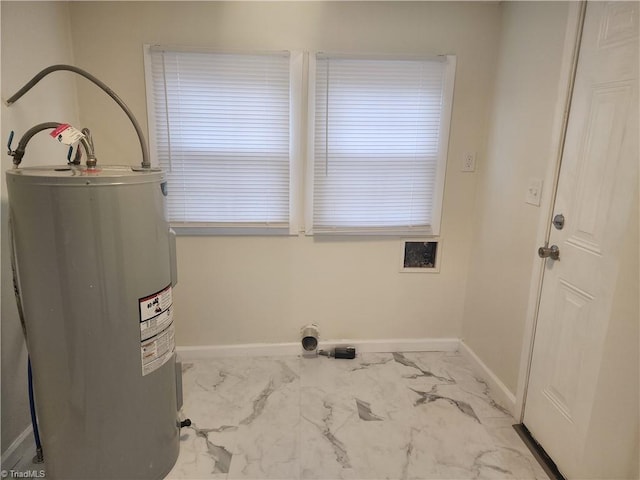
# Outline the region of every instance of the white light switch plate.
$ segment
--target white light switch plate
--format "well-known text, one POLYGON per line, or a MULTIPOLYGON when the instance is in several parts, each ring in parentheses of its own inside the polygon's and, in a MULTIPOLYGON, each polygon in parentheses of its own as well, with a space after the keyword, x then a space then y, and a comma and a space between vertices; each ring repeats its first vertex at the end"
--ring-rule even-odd
POLYGON ((542 192, 543 184, 543 180, 535 178, 530 178, 528 184, 526 196, 526 203, 536 206, 540 206, 540 201, 542 192))

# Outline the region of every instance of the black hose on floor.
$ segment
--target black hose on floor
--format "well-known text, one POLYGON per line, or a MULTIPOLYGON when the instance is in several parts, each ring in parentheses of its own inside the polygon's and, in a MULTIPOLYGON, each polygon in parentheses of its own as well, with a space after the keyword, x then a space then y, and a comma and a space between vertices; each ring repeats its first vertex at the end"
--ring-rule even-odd
POLYGON ((34 460, 35 463, 42 463, 44 460, 42 447, 39 432, 36 413, 35 408, 35 403, 33 389, 32 369, 30 360, 30 356, 28 359, 28 387, 29 399, 31 418, 34 436, 36 447, 36 456, 34 460))

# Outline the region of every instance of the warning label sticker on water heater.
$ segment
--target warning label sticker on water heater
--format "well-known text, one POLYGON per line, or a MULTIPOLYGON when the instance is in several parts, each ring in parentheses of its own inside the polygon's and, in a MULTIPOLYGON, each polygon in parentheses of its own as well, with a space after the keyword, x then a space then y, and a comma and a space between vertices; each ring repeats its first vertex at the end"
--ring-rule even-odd
POLYGON ((142 376, 146 375, 158 369, 171 358, 175 350, 175 334, 173 322, 172 293, 171 284, 162 290, 152 295, 139 299, 141 343, 142 376))
POLYGON ((67 145, 71 145, 77 142, 82 139, 85 135, 80 131, 68 124, 61 124, 51 132, 50 136, 62 143, 67 145))

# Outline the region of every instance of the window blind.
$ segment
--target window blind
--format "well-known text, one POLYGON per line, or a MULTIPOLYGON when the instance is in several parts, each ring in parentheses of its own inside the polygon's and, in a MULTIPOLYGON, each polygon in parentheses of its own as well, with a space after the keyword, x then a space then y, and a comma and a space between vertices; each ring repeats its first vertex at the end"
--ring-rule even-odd
POLYGON ((169 220, 174 225, 234 226, 285 228, 289 223, 290 143, 290 72, 288 54, 233 54, 202 52, 174 51, 152 47, 149 52, 150 64, 147 68, 151 78, 151 98, 150 127, 159 165, 166 171, 168 183, 167 205, 169 220))
POLYGON ((436 234, 439 222, 449 118, 446 90, 446 59, 381 59, 336 57, 317 55, 315 66, 315 85, 313 143, 312 233, 436 234))

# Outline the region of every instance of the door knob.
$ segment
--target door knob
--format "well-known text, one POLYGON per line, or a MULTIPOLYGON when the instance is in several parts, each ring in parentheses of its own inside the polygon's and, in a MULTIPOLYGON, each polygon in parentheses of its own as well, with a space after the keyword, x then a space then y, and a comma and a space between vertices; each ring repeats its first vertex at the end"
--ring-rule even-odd
POLYGON ((550 258, 553 260, 559 260, 559 248, 557 245, 553 245, 550 247, 547 246, 548 244, 538 249, 538 254, 540 258, 550 258))

